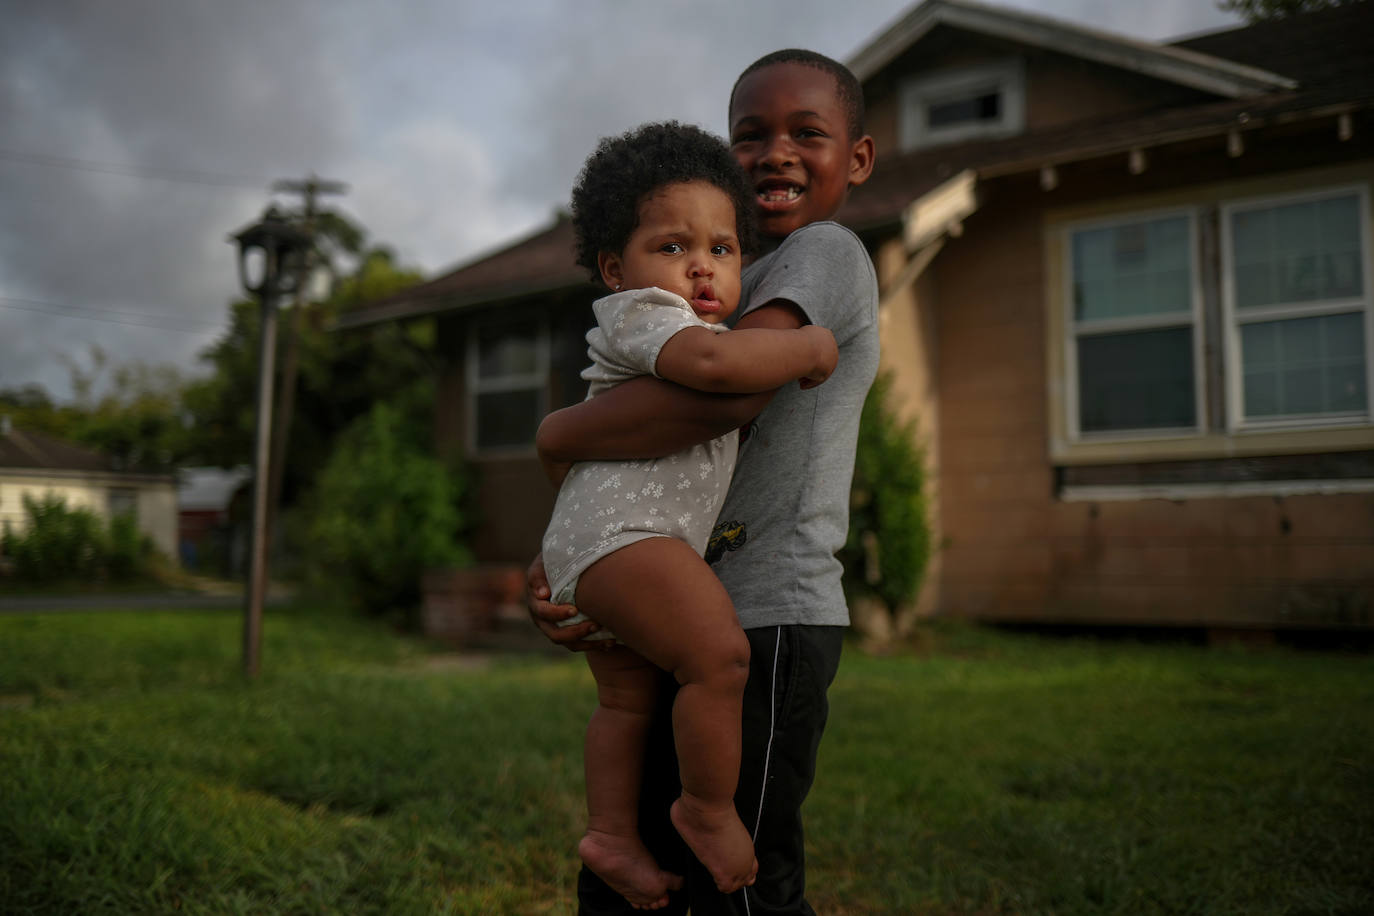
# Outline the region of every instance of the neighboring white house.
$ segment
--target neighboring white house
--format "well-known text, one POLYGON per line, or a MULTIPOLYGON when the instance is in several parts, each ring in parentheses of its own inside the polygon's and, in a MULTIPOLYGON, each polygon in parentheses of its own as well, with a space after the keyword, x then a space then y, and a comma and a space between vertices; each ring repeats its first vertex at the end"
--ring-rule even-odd
POLYGON ((176 558, 178 516, 176 479, 171 475, 123 472, 112 468, 110 460, 97 452, 39 433, 17 429, 7 417, 0 417, 0 528, 7 525, 18 534, 28 526, 24 497, 40 499, 49 493, 63 498, 69 508, 88 508, 104 519, 132 511, 140 528, 167 557, 176 558))

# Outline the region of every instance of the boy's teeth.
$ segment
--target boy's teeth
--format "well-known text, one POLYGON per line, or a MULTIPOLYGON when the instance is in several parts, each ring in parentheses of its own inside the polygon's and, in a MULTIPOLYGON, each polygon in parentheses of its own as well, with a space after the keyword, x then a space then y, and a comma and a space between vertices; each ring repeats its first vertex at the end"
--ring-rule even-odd
POLYGON ((764 190, 760 196, 767 201, 783 201, 795 199, 800 195, 800 189, 795 186, 785 188, 772 188, 764 190))

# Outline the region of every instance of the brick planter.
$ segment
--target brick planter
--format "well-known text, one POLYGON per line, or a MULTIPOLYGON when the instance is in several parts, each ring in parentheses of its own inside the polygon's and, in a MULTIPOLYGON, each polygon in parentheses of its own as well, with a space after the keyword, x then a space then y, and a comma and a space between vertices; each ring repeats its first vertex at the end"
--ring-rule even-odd
POLYGON ((422 629, 427 636, 458 646, 474 646, 488 641, 500 628, 502 620, 524 615, 524 572, 517 566, 487 565, 464 569, 443 569, 430 571, 423 578, 422 629))

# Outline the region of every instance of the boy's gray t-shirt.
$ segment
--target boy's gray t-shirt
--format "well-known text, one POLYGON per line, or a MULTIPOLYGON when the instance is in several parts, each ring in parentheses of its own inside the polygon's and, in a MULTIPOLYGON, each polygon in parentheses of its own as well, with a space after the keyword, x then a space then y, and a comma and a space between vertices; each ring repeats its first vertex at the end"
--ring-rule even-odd
POLYGON ((834 222, 819 222, 792 232, 778 248, 745 269, 740 315, 779 299, 796 303, 810 323, 832 330, 840 351, 837 369, 823 385, 803 391, 795 381, 783 387, 751 426, 741 448, 731 484, 705 556, 725 586, 745 628, 792 624, 847 626, 849 618, 841 584, 842 565, 835 555, 845 544, 848 527, 848 507, 860 413, 878 366, 877 282, 873 266, 858 236, 834 222))

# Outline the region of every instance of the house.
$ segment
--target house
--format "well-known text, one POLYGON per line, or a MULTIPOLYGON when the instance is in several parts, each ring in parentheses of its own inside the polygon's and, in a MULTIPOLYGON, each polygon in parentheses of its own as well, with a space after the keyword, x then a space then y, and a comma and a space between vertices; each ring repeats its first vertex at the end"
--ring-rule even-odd
POLYGON ((178 516, 178 556, 185 569, 231 577, 241 572, 243 545, 231 517, 231 507, 236 495, 251 479, 251 469, 247 467, 228 469, 213 467, 195 467, 179 469, 177 494, 178 516))
POLYGON ((69 509, 86 508, 105 519, 131 512, 137 520, 139 529, 152 540, 157 549, 168 557, 177 557, 177 500, 175 479, 170 475, 125 472, 114 469, 109 458, 91 450, 37 432, 19 429, 5 416, 0 416, 0 528, 7 526, 16 533, 22 533, 28 524, 24 498, 41 499, 51 494, 62 498, 69 509))
MULTIPOLYGON (((929 458, 937 552, 921 602, 927 611, 993 621, 1259 628, 1374 627, 1374 308, 1374 1, 1163 43, 1143 42, 1031 14, 958 0, 926 0, 884 30, 847 61, 863 83, 879 164, 840 215, 867 243, 880 275, 883 359, 929 458)), ((581 396, 582 340, 594 292, 572 263, 569 226, 562 220, 522 242, 345 319, 350 326, 434 315, 449 363, 438 408, 436 442, 446 453, 465 453, 482 469, 484 528, 476 548, 483 559, 519 563, 535 551, 551 499, 529 445, 540 415, 581 396)))

